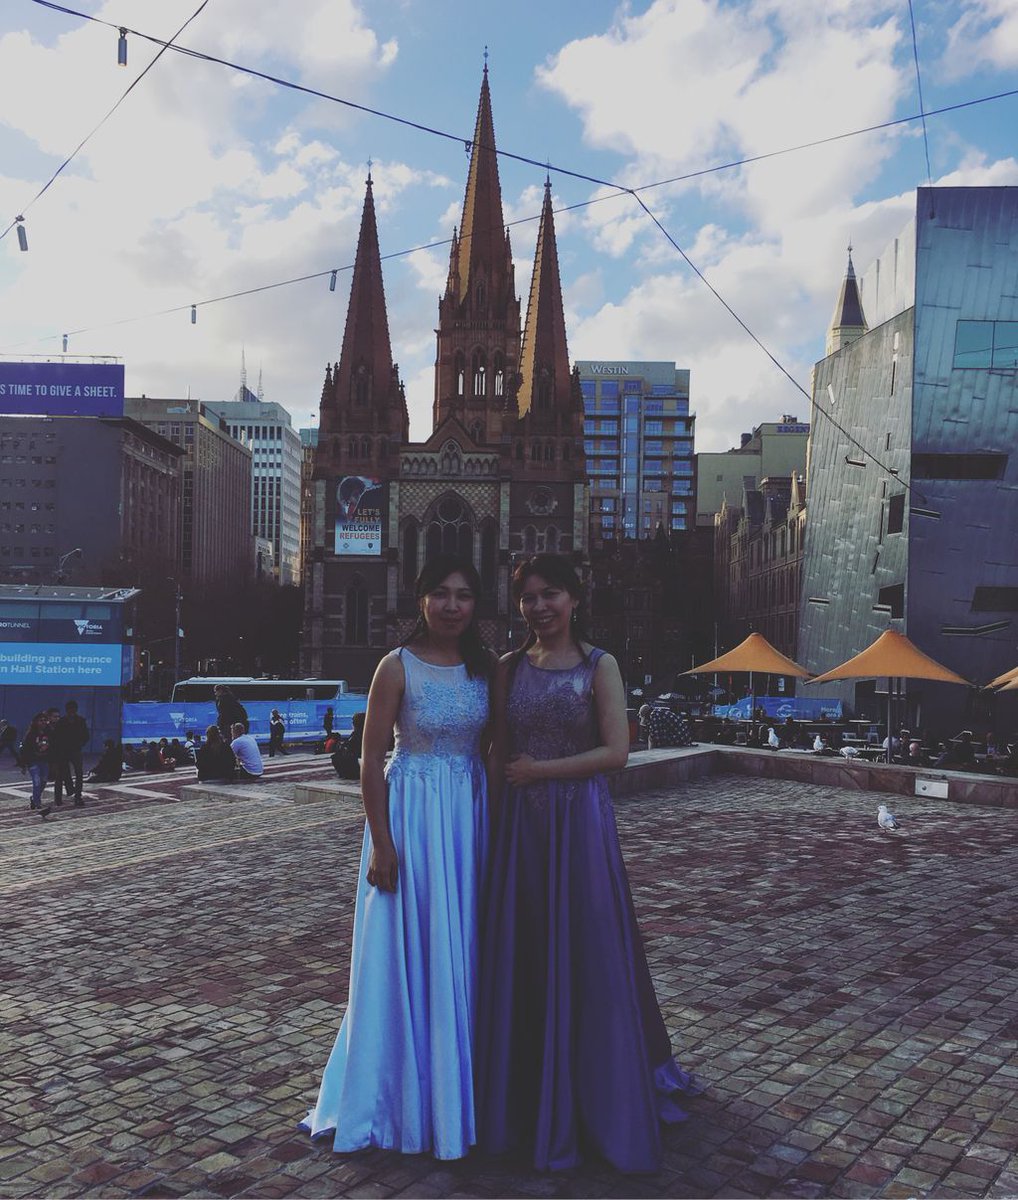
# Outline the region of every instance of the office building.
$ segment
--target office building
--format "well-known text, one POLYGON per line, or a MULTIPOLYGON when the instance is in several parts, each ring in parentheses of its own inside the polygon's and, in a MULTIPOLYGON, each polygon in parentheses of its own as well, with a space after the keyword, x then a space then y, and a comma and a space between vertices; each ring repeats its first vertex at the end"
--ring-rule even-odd
POLYGON ((232 437, 224 420, 199 401, 188 399, 157 399, 144 396, 125 399, 125 412, 183 450, 180 542, 180 580, 193 595, 235 584, 251 577, 253 549, 249 525, 251 501, 252 451, 232 437))
POLYGON ((180 564, 181 450, 175 444, 130 417, 0 415, 0 580, 51 584, 67 580, 98 585, 136 585, 177 573, 180 564))
MULTIPOLYGON (((918 189, 914 219, 859 280, 860 314, 849 313, 850 338, 815 367, 815 413, 810 437, 806 537, 798 661, 813 671, 822 671, 861 651, 886 629, 900 630, 929 655, 975 683, 984 683, 1018 661, 1018 460, 1015 453, 1014 400, 1018 369, 1018 187, 918 189)), ((943 684, 907 682, 900 723, 944 737, 965 727, 983 729, 996 722, 1010 737, 1016 716, 1014 699, 943 684)), ((824 687, 871 717, 884 709, 873 680, 824 687)))
POLYGON ((292 425, 289 412, 277 403, 263 402, 242 383, 235 401, 207 403, 205 407, 225 420, 231 436, 248 446, 252 453, 252 475, 250 533, 270 540, 273 544, 275 566, 278 581, 283 584, 300 583, 301 477, 302 449, 299 435, 292 425))
POLYGON ((675 362, 601 361, 577 361, 584 411, 584 444, 590 488, 590 534, 592 547, 597 549, 624 538, 637 539, 652 537, 659 527, 668 532, 692 529, 694 491, 694 417, 689 410, 689 371, 676 369, 675 362))
POLYGON ((765 422, 755 427, 751 433, 743 433, 740 446, 725 452, 702 452, 697 455, 696 492, 696 525, 714 527, 714 516, 721 511, 723 501, 727 500, 729 508, 741 507, 743 492, 758 490, 764 478, 776 479, 804 475, 810 425, 787 413, 777 422, 765 422))

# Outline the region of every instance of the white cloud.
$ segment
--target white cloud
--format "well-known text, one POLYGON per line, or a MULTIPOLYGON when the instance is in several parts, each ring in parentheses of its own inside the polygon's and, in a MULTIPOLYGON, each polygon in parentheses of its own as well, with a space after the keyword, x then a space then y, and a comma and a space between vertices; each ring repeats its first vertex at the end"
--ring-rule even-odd
POLYGON ((961 13, 948 32, 947 42, 940 67, 948 79, 956 79, 975 72, 986 66, 1002 71, 1013 70, 1018 64, 1018 10, 1012 0, 968 0, 962 7, 961 13))

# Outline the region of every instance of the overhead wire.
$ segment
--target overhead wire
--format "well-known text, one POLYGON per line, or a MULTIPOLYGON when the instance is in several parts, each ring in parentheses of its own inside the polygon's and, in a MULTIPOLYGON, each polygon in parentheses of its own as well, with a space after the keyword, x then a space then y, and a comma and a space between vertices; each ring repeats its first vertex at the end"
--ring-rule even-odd
MULTIPOLYGON (((19 210, 22 215, 30 209, 50 187, 92 138, 113 115, 128 96, 154 66, 166 51, 174 48, 173 42, 196 18, 208 4, 210 0, 201 0, 199 6, 172 36, 169 41, 160 43, 161 47, 151 60, 127 87, 110 109, 60 164, 35 195, 19 210)), ((0 234, 0 241, 16 226, 19 218, 14 218, 0 234)))
MULTIPOLYGON (((773 364, 809 401, 814 410, 821 414, 881 469, 897 477, 897 473, 883 463, 817 403, 713 286, 637 193, 687 181, 720 171, 733 169, 871 132, 879 131, 921 120, 926 148, 928 177, 932 186, 926 118, 1018 95, 1017 89, 960 102, 927 112, 923 102, 912 0, 908 0, 920 107, 919 113, 740 159, 632 187, 560 165, 496 147, 481 147, 501 157, 609 189, 611 193, 557 209, 556 213, 572 211, 621 196, 632 196, 693 272, 773 364)), ((186 56, 228 67, 239 72, 312 97, 325 100, 444 139, 461 143, 469 150, 473 145, 472 139, 316 89, 203 52, 175 44, 175 38, 209 1, 203 0, 202 5, 170 42, 125 26, 132 35, 160 45, 159 55, 169 49, 186 56)), ((134 316, 102 325, 67 331, 69 335, 109 328, 191 309, 192 321, 197 307, 239 298, 352 269, 351 264, 246 289, 192 304, 179 305, 142 316, 134 316)), ((113 28, 121 28, 113 23, 50 0, 31 0, 40 6, 113 28)), ((386 260, 448 245, 450 238, 382 256, 386 260)), ((509 223, 515 225, 539 219, 537 214, 509 223)), ((52 183, 52 178, 33 200, 38 198, 52 183)))
POLYGON ((908 0, 908 4, 917 94, 921 117, 928 186, 932 189, 933 185, 928 133, 923 98, 917 32, 913 4, 913 0, 908 0))

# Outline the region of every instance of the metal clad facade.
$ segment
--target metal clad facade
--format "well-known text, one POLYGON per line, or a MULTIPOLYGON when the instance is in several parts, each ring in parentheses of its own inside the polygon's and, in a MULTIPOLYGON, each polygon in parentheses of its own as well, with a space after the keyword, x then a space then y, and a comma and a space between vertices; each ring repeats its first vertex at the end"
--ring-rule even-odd
MULTIPOLYGON (((925 499, 913 498, 913 505, 939 513, 939 518, 913 518, 910 536, 908 632, 927 652, 965 676, 982 683, 1018 661, 1018 612, 974 606, 976 587, 1018 588, 1018 374, 1014 369, 954 367, 958 321, 1018 321, 1018 188, 920 189, 917 208, 916 373, 913 402, 914 453, 948 455, 1006 454, 1006 465, 1001 479, 932 478, 914 480, 925 499)), ((937 688, 935 702, 965 721, 962 689, 937 688)))
MULTIPOLYGON (((901 533, 888 533, 889 498, 905 489, 897 480, 907 478, 911 419, 912 317, 911 308, 817 364, 815 376, 816 407, 810 435, 807 480, 807 512, 798 660, 814 674, 826 670, 864 649, 887 628, 902 629, 904 622, 876 609, 881 589, 905 582, 908 513, 901 533), (829 414, 885 465, 899 472, 898 478, 879 469, 851 441, 816 409, 829 414)), ((824 685, 824 694, 853 703, 855 684, 824 685)))

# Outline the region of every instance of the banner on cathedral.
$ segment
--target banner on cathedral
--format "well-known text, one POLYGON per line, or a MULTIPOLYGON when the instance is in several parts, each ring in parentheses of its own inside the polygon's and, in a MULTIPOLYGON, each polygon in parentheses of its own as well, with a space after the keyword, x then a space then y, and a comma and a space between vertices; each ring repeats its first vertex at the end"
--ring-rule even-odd
POLYGON ((336 484, 335 503, 335 554, 341 555, 379 556, 382 550, 383 482, 376 478, 360 476, 345 476, 336 484))

